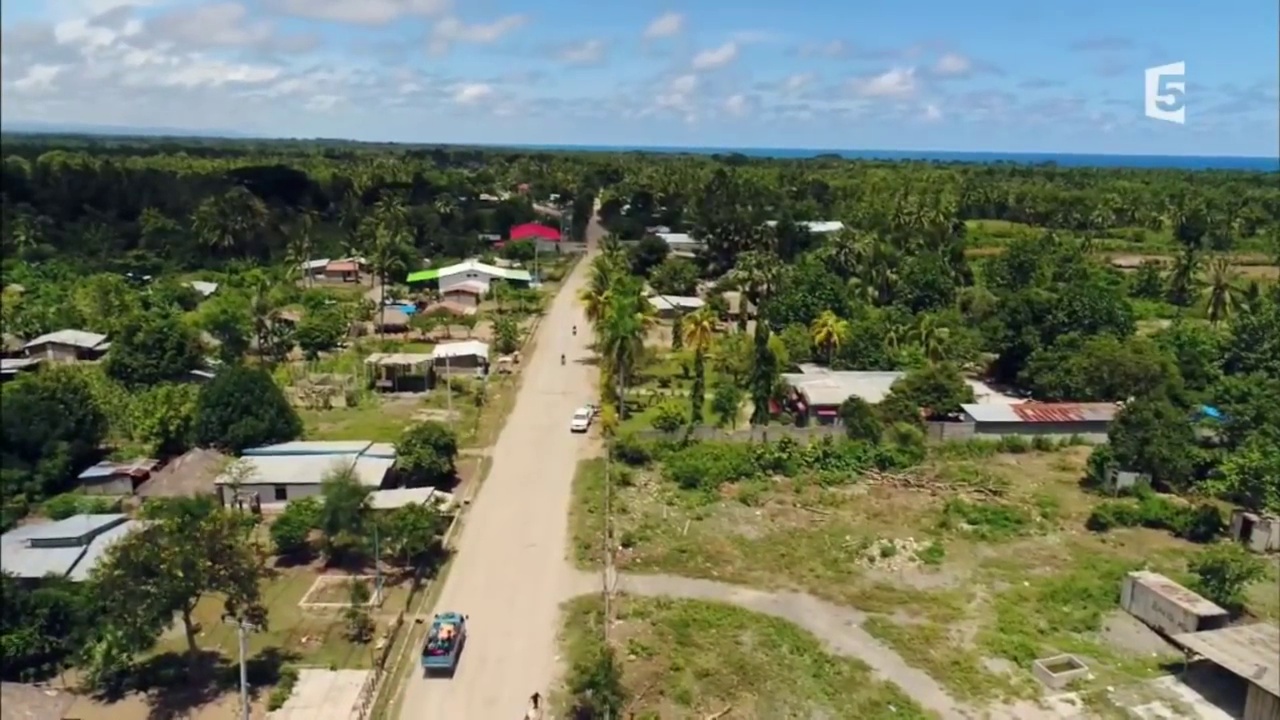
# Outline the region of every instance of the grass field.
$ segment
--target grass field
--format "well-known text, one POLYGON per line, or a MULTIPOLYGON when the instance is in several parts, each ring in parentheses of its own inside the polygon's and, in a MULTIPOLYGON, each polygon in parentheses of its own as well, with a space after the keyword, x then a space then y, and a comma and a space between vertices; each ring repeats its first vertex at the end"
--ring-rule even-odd
MULTIPOLYGON (((988 446, 948 447, 910 477, 916 488, 888 482, 776 478, 740 482, 713 493, 679 490, 651 467, 633 468, 615 464, 614 507, 619 570, 699 577, 770 589, 800 590, 874 615, 866 628, 964 700, 1024 697, 1035 692, 1028 670, 1032 660, 1065 651, 1089 657, 1098 684, 1152 676, 1169 657, 1160 645, 1136 646, 1117 606, 1121 579, 1127 571, 1145 566, 1185 580, 1187 562, 1200 548, 1158 529, 1123 529, 1100 535, 1086 531, 1083 523, 1099 499, 1079 489, 1088 448, 1000 455, 988 446)), ((589 461, 580 467, 571 519, 574 557, 581 566, 598 566, 602 518, 603 461, 589 461)), ((1253 614, 1274 619, 1280 614, 1280 592, 1275 575, 1251 589, 1253 614)))
MULTIPOLYGON (((629 716, 639 720, 710 717, 729 708, 735 718, 823 718, 829 720, 916 720, 930 717, 897 687, 874 679, 864 663, 827 654, 819 639, 786 622, 725 605, 699 601, 654 599, 620 596, 615 605, 617 621, 611 628, 612 640, 623 665, 623 682, 629 693, 629 716)), ((604 601, 596 595, 576 599, 566 605, 562 639, 563 654, 571 665, 596 649, 601 637, 604 601)), ((563 707, 567 698, 559 697, 556 703, 563 707)))

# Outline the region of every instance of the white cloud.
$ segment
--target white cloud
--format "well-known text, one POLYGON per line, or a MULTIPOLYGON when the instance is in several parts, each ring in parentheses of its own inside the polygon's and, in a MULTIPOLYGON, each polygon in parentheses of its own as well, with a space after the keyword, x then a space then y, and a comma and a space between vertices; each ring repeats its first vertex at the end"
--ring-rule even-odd
POLYGON ((932 122, 942 120, 943 114, 939 107, 935 104, 930 103, 925 106, 923 110, 923 119, 932 122))
POLYGON ((911 96, 917 90, 917 82, 914 68, 895 68, 878 75, 855 79, 851 83, 854 90, 860 96, 871 98, 899 98, 911 96))
POLYGON ((272 36, 273 28, 269 22, 263 21, 246 22, 249 14, 246 7, 236 2, 224 2, 185 8, 159 17, 149 24, 150 28, 167 39, 171 39, 181 44, 203 46, 242 46, 264 42, 272 36))
POLYGON ((679 34, 683 31, 685 20, 684 15, 674 12, 667 12, 654 19, 645 29, 643 37, 647 39, 657 39, 671 37, 679 34))
POLYGON ((724 108, 727 113, 736 117, 742 117, 748 114, 750 107, 750 101, 745 94, 735 94, 725 99, 724 108))
POLYGON ((798 73, 789 76, 782 82, 782 88, 786 93, 793 94, 799 92, 813 83, 814 77, 812 73, 798 73))
POLYGON ((466 24, 453 16, 444 17, 433 25, 429 42, 429 48, 433 54, 444 54, 456 43, 490 44, 522 26, 528 21, 524 15, 508 15, 490 23, 466 24))
POLYGON ((739 50, 738 45, 732 41, 718 47, 700 52, 692 59, 692 69, 702 71, 721 68, 731 63, 737 58, 739 50))
POLYGON ((15 90, 25 93, 49 91, 53 89, 55 80, 64 70, 64 66, 35 64, 29 68, 24 76, 13 83, 15 90))
POLYGON ((967 75, 973 70, 973 64, 970 59, 957 53, 946 53, 939 58, 935 64, 933 69, 935 73, 941 76, 955 77, 967 75))
POLYGON ((284 13, 298 17, 338 23, 366 25, 384 25, 403 16, 415 15, 425 17, 435 17, 443 14, 452 8, 451 0, 271 0, 271 4, 284 13))
POLYGON ((693 96, 700 84, 699 78, 693 74, 685 74, 672 79, 656 97, 654 103, 657 108, 684 112, 688 113, 692 111, 695 98, 693 96))
POLYGON ((453 88, 453 101, 462 105, 475 105, 491 98, 494 94, 494 89, 491 85, 484 83, 464 83, 453 88))
POLYGON ((557 55, 559 61, 572 65, 590 65, 598 63, 603 59, 605 50, 603 42, 599 40, 593 39, 563 48, 557 55))

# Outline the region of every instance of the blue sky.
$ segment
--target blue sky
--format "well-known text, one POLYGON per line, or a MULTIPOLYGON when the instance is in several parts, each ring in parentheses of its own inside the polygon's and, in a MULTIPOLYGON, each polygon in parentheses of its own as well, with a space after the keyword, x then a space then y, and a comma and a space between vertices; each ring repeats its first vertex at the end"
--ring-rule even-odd
POLYGON ((1280 9, 1274 0, 1077 0, 1065 4, 1025 0, 728 2, 724 0, 642 0, 616 4, 570 0, 78 0, 0 0, 3 62, 0 116, 4 123, 39 122, 225 130, 285 137, 333 137, 394 141, 1276 156, 1280 151, 1280 9), (1144 67, 1186 61, 1186 124, 1179 125, 1143 117, 1144 67))

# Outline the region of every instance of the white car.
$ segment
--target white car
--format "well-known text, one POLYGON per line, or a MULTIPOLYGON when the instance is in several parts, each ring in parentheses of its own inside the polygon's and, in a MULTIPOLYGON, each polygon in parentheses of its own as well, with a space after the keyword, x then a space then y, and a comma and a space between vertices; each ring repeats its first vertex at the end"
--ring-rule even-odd
POLYGON ((574 414, 570 423, 570 431, 576 433, 584 433, 588 431, 592 421, 592 413, 590 409, 584 408, 579 408, 574 414))

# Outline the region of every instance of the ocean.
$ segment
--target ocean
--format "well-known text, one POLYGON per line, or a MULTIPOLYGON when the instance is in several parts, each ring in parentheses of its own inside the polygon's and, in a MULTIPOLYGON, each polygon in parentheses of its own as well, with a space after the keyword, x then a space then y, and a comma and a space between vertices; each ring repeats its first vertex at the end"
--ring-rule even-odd
POLYGON ((1009 163, 1029 165, 1054 164, 1067 167, 1132 168, 1159 168, 1193 170, 1235 170, 1269 172, 1280 172, 1280 159, 1263 157, 1225 156, 1185 156, 1031 153, 866 150, 838 150, 779 148, 732 148, 644 146, 503 145, 520 149, 579 152, 634 152, 707 155, 716 154, 739 154, 750 157, 789 159, 811 158, 821 155, 837 155, 845 158, 889 161, 902 160, 966 163, 1009 163))

